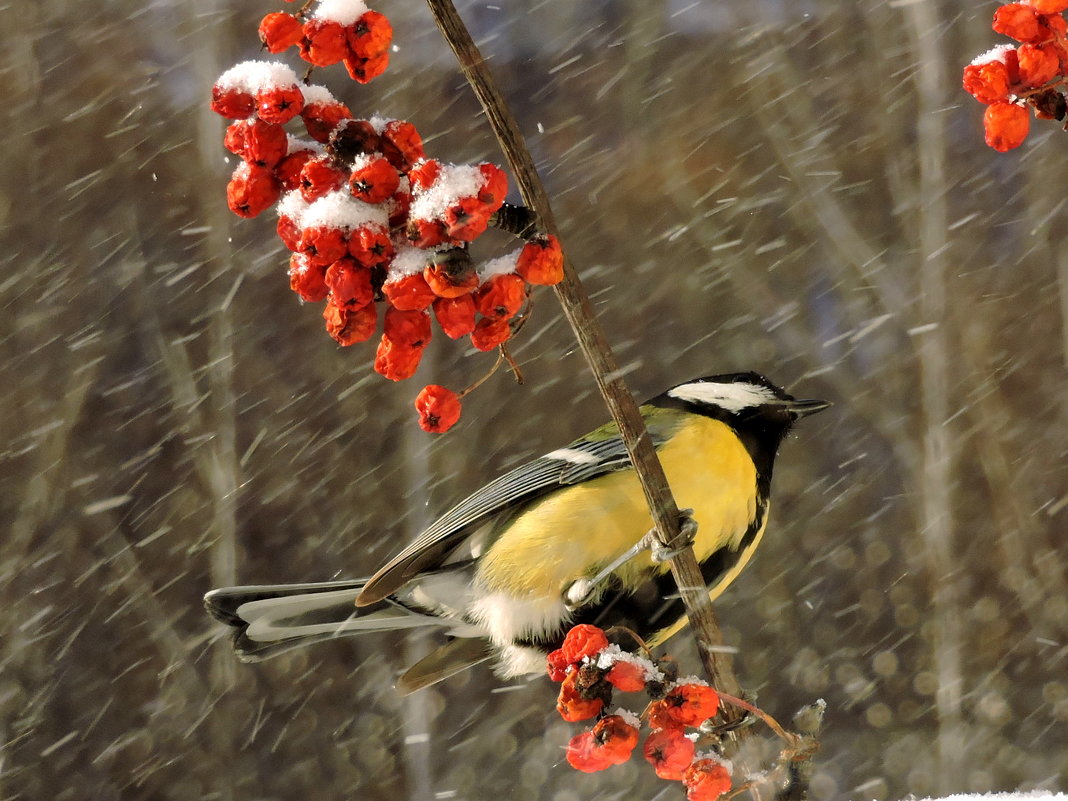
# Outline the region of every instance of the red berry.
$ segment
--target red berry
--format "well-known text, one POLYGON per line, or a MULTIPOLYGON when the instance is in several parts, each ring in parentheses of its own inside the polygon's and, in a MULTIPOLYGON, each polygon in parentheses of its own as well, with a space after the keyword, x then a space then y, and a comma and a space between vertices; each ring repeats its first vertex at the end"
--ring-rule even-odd
POLYGON ((382 153, 399 172, 408 172, 415 163, 425 158, 425 153, 422 140, 416 128, 412 123, 401 120, 389 120, 382 129, 381 138, 381 145, 382 153))
MULTIPOLYGON (((1040 45, 1022 44, 1017 50, 1020 78, 1024 85, 1030 87, 1039 87, 1051 80, 1059 73, 1061 68, 1060 59, 1057 46, 1050 44, 1040 45)), ((999 99, 1008 99, 1003 96, 999 99)))
POLYGON ((278 220, 276 227, 276 231, 279 237, 287 248, 291 251, 295 252, 299 251, 301 235, 301 229, 295 220, 287 214, 280 214, 278 220))
POLYGON ((237 215, 248 218, 255 217, 276 202, 281 192, 281 186, 270 170, 243 162, 235 170, 227 187, 227 206, 237 215))
POLYGON ((569 722, 575 722, 592 718, 599 714, 603 706, 603 700, 599 698, 588 699, 583 697, 577 686, 578 671, 571 671, 563 680, 557 702, 557 710, 563 719, 569 722))
POLYGON ((245 130, 243 140, 243 158, 250 163, 260 167, 273 168, 285 157, 288 149, 288 137, 281 125, 267 122, 262 119, 250 120, 245 130))
POLYGON ((373 303, 357 308, 336 305, 332 298, 327 304, 324 310, 323 315, 327 332, 342 346, 347 346, 368 340, 375 332, 377 321, 377 309, 373 303))
POLYGON ((1005 152, 1021 145, 1026 138, 1030 123, 1030 116, 1026 108, 1002 100, 988 106, 984 115, 985 140, 988 145, 999 152, 1005 152))
POLYGON ((1008 36, 1021 42, 1037 42, 1049 38, 1049 27, 1045 25, 1041 16, 1034 7, 1020 3, 1009 3, 1001 6, 996 10, 992 26, 995 31, 1008 36))
POLYGON ((660 701, 664 706, 667 717, 682 726, 698 726, 706 720, 716 715, 719 707, 719 696, 712 687, 700 684, 682 684, 674 687, 660 701))
POLYGON ((301 195, 306 202, 311 202, 341 187, 347 178, 347 173, 336 167, 334 161, 327 156, 320 156, 308 160, 302 169, 300 177, 301 184, 300 189, 301 195))
POLYGON ((288 122, 299 114, 303 108, 304 102, 302 93, 298 86, 272 87, 257 93, 257 114, 261 120, 278 125, 282 125, 288 122))
POLYGON ((646 685, 646 677, 645 670, 639 665, 633 662, 620 660, 616 662, 605 675, 605 679, 617 689, 623 692, 636 692, 644 689, 646 685))
POLYGON ((459 199, 446 209, 444 220, 448 236, 457 240, 469 242, 474 241, 487 229, 489 213, 483 203, 477 197, 468 197, 459 199))
POLYGON ((599 743, 602 751, 611 764, 622 764, 629 759, 638 742, 639 732, 637 728, 629 723, 620 715, 610 715, 599 720, 592 731, 595 741, 599 743))
POLYGON ((589 624, 578 624, 570 629, 565 638, 561 647, 567 660, 572 664, 580 662, 587 657, 593 657, 610 644, 603 630, 596 626, 589 624))
POLYGON ((714 801, 731 789, 731 776, 726 766, 721 762, 707 758, 695 760, 685 772, 682 779, 687 792, 687 801, 714 801))
POLYGON ((299 189, 301 185, 301 173, 306 163, 317 155, 312 149, 301 149, 287 155, 275 166, 274 173, 281 183, 284 189, 288 191, 299 189))
POLYGON ((384 328, 384 335, 398 345, 407 348, 422 349, 429 343, 432 335, 430 317, 426 311, 407 311, 394 308, 387 309, 384 328))
POLYGON ((303 26, 303 38, 300 44, 300 57, 315 66, 326 67, 342 61, 348 54, 347 34, 345 28, 336 21, 316 18, 306 21, 303 26))
POLYGON ((386 52, 391 44, 393 31, 392 26, 388 19, 383 14, 369 9, 352 26, 347 29, 347 39, 351 55, 360 59, 369 59, 380 55, 386 52))
POLYGON ((459 419, 461 415, 461 405, 460 400, 456 394, 447 388, 437 385, 428 385, 420 392, 415 401, 415 406, 419 414, 419 424, 423 430, 432 433, 443 433, 453 426, 459 419))
POLYGON ((380 341, 376 354, 374 365, 374 370, 386 378, 395 381, 403 380, 411 377, 416 371, 423 352, 423 348, 414 348, 396 343, 384 334, 380 341))
POLYGON ((221 87, 217 84, 212 87, 211 109, 216 113, 230 119, 244 119, 252 115, 256 107, 256 100, 253 94, 243 89, 235 87, 221 87))
POLYGON ((294 253, 290 258, 289 272, 291 289, 299 295, 302 300, 309 302, 319 302, 327 296, 329 290, 325 283, 325 268, 321 266, 312 266, 304 256, 294 253))
POLYGON ((432 159, 425 159, 414 164, 408 173, 408 177, 411 184, 412 191, 424 191, 430 188, 441 174, 442 166, 439 161, 432 159))
POLYGON ((331 134, 328 143, 328 150, 338 160, 347 163, 352 163, 360 155, 378 153, 380 148, 380 136, 369 121, 353 119, 341 122, 331 134))
POLYGON ((457 339, 472 333, 476 326, 476 311, 474 298, 470 293, 453 298, 436 298, 433 292, 423 279, 422 274, 418 274, 419 279, 423 284, 433 300, 433 308, 435 317, 444 333, 451 339, 457 339))
POLYGON ((306 105, 300 113, 309 136, 321 143, 326 143, 329 139, 331 133, 341 121, 352 117, 351 112, 346 105, 338 102, 314 102, 306 105))
POLYGON ((400 310, 422 311, 428 308, 435 300, 436 296, 427 284, 421 272, 405 275, 386 282, 382 288, 386 297, 393 306, 400 310))
POLYGON ((547 654, 547 671, 551 680, 555 682, 562 682, 567 674, 567 669, 571 664, 567 659, 562 649, 557 649, 547 654))
POLYGON ((1046 15, 1058 14, 1068 9, 1068 0, 1028 0, 1028 4, 1034 7, 1040 13, 1046 15))
POLYGON ((598 744, 592 731, 587 731, 572 737, 567 747, 566 758, 569 764, 577 770, 588 773, 598 772, 607 768, 613 764, 598 744))
POLYGON ((562 250, 556 236, 549 235, 529 242, 524 246, 517 261, 516 270, 528 283, 538 285, 554 285, 562 280, 564 275, 564 263, 562 250))
POLYGON ((311 264, 326 266, 331 264, 346 255, 348 251, 347 232, 334 226, 316 225, 303 228, 298 248, 300 253, 304 255, 311 264))
POLYGON ((389 224, 391 229, 400 228, 406 223, 411 205, 412 197, 410 192, 405 188, 406 183, 402 180, 399 190, 391 197, 387 207, 389 210, 389 224))
POLYGON ((448 237, 443 223, 435 220, 409 219, 405 231, 405 235, 409 243, 414 247, 422 249, 428 249, 436 247, 448 241, 448 237))
POLYGON ((347 55, 343 62, 351 78, 361 84, 366 84, 383 73, 389 65, 388 51, 377 56, 365 59, 347 55))
POLYGON ((245 138, 248 128, 251 123, 251 120, 240 120, 229 125, 226 130, 224 136, 224 147, 232 153, 244 159, 245 138))
POLYGON ((399 187, 399 176, 396 170, 384 156, 365 156, 357 159, 349 179, 350 192, 356 198, 372 204, 382 203, 393 195, 399 187))
POLYGON ((282 52, 291 46, 297 45, 303 37, 303 27, 301 21, 291 14, 280 12, 266 14, 261 21, 258 30, 260 38, 269 52, 274 53, 282 52))
POLYGON ((491 350, 507 341, 511 336, 511 330, 508 320, 501 320, 481 319, 476 325, 471 334, 472 345, 477 349, 484 352, 491 350))
POLYGON ((349 254, 362 266, 370 268, 377 267, 385 267, 394 256, 394 246, 386 230, 379 225, 364 225, 356 228, 351 231, 348 244, 349 254))
POLYGON ((325 282, 336 305, 357 308, 372 303, 374 296, 370 270, 357 264, 351 257, 345 256, 332 263, 326 270, 325 282))
POLYGON ((495 164, 485 163, 479 165, 479 169, 485 180, 483 187, 479 190, 478 199, 490 214, 497 211, 503 203, 507 194, 508 188, 507 176, 503 170, 495 164))
POLYGON ((475 294, 475 303, 480 314, 487 318, 496 319, 509 319, 519 311, 526 299, 526 282, 518 275, 514 273, 494 275, 481 285, 475 294))
POLYGON ((643 750, 646 760, 653 766, 658 777, 670 780, 680 780, 694 759, 695 744, 678 729, 661 729, 651 733, 645 743, 643 750))
POLYGON ((680 729, 684 728, 670 713, 670 708, 662 699, 654 702, 649 705, 646 712, 649 725, 652 729, 666 729, 671 728, 680 729))
POLYGON ((994 60, 979 64, 970 64, 964 68, 963 83, 963 88, 981 102, 987 104, 1000 100, 1007 99, 1010 89, 1009 73, 1006 64, 998 60, 994 60))
POLYGON ((456 297, 474 292, 478 288, 479 278, 472 261, 464 251, 450 251, 450 255, 446 255, 427 265, 423 272, 424 277, 431 288, 439 297, 456 297))

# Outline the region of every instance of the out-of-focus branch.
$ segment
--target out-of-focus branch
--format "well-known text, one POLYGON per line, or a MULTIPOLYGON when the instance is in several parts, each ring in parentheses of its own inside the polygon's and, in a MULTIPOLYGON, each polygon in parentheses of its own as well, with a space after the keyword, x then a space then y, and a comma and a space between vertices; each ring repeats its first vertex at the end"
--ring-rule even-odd
POLYGON ((934 606, 934 659, 938 681, 935 699, 939 725, 938 744, 942 792, 951 792, 952 778, 962 772, 966 753, 962 715, 962 642, 959 563, 955 555, 952 496, 953 464, 949 439, 949 393, 947 372, 950 360, 947 336, 946 290, 948 214, 945 195, 947 138, 944 116, 937 111, 945 107, 945 87, 951 85, 945 73, 937 8, 923 3, 910 5, 904 11, 912 41, 917 87, 917 136, 919 196, 925 200, 920 204, 917 223, 920 252, 920 311, 923 322, 934 327, 925 333, 918 347, 923 422, 924 428, 920 489, 921 507, 920 535, 924 543, 934 606))
MULTIPOLYGON (((565 314, 578 339, 599 388, 619 429, 644 491, 660 541, 671 548, 679 536, 679 511, 637 406, 620 375, 618 365, 572 263, 565 258, 565 278, 555 289, 565 314)), ((550 204, 516 120, 451 0, 427 0, 435 21, 454 53, 465 76, 480 101, 514 175, 524 203, 536 213, 540 230, 554 234, 557 230, 550 204)), ((691 548, 687 547, 671 560, 671 570, 679 588, 704 666, 713 684, 734 696, 741 692, 731 666, 699 566, 691 548)), ((741 717, 735 708, 724 711, 729 720, 741 717)))

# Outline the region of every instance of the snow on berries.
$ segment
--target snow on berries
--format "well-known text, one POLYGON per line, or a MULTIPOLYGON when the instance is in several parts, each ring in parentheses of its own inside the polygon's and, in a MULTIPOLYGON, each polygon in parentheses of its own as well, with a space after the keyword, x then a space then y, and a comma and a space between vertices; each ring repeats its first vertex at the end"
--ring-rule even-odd
POLYGON ((964 89, 987 107, 983 119, 985 141, 993 149, 1004 152, 1020 146, 1029 132, 1031 114, 1040 119, 1066 120, 1066 87, 1068 83, 1068 23, 1061 14, 1068 9, 1068 0, 1030 0, 1026 2, 1002 4, 994 13, 992 29, 1015 40, 1019 45, 1002 44, 980 55, 964 68, 962 83, 964 89))
MULTIPOLYGON (((494 222, 509 189, 505 172, 495 164, 451 164, 428 157, 418 129, 409 121, 378 116, 361 119, 326 86, 309 82, 312 71, 342 63, 352 79, 364 84, 385 70, 394 32, 388 18, 359 0, 316 0, 295 12, 267 12, 257 30, 264 49, 274 55, 291 52, 305 62, 303 78, 287 63, 264 60, 245 61, 225 70, 212 87, 210 107, 228 121, 223 146, 239 159, 226 189, 227 206, 238 216, 253 218, 274 206, 278 215, 274 230, 290 254, 287 266, 288 285, 303 302, 325 304, 322 314, 325 330, 342 348, 379 337, 372 364, 383 377, 397 381, 414 376, 436 325, 451 340, 466 340, 480 352, 504 346, 520 324, 532 285, 554 284, 562 278, 563 257, 555 238, 533 234, 516 252, 479 262, 470 248, 494 222)), ((442 433, 459 420, 461 394, 429 384, 415 401, 421 427, 442 433)))
POLYGON ((667 677, 675 665, 623 650, 618 644, 610 643, 606 633, 595 625, 577 624, 565 636, 559 648, 547 655, 547 671, 552 680, 561 683, 556 709, 563 719, 572 722, 597 719, 592 728, 571 738, 564 755, 571 767, 590 774, 627 761, 638 746, 644 719, 650 730, 640 751, 660 778, 684 783, 690 801, 712 801, 731 789, 729 766, 714 754, 696 752, 700 732, 695 730, 718 713, 719 697, 714 689, 694 676, 674 681, 667 677), (653 699, 640 717, 619 706, 609 713, 615 691, 627 693, 646 692, 653 699))

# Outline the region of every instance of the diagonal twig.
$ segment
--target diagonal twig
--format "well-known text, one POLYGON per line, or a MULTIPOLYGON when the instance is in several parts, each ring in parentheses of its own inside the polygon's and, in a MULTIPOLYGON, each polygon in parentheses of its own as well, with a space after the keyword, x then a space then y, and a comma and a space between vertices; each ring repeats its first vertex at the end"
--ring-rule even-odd
MULTIPOLYGON (((635 401, 623 381, 614 356, 573 265, 565 257, 564 280, 555 287, 556 295, 583 351, 598 386, 617 425, 642 486, 661 543, 674 550, 679 534, 680 513, 635 401)), ((525 204, 535 213, 539 230, 555 235, 557 230, 550 204, 516 120, 451 0, 427 0, 437 25, 456 56, 462 72, 478 97, 513 173, 525 204)), ((730 656, 723 651, 723 641, 699 565, 691 547, 684 547, 670 562, 705 669, 713 685, 731 694, 742 694, 732 671, 730 656)), ((727 714, 731 718, 741 716, 733 707, 727 714)))

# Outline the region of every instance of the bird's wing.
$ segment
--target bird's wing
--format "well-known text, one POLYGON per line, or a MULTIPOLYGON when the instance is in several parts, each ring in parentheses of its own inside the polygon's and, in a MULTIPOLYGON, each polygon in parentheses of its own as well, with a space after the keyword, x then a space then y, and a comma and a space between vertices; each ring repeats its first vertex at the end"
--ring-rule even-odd
MULTIPOLYGON (((434 522, 412 543, 377 572, 368 582, 358 600, 360 606, 386 598, 418 573, 437 568, 472 529, 492 516, 521 503, 525 504, 561 486, 578 484, 606 473, 630 467, 629 457, 615 426, 605 426, 590 435, 503 474, 466 498, 434 522)), ((655 447, 659 447, 667 437, 667 432, 651 425, 650 432, 655 447)))

